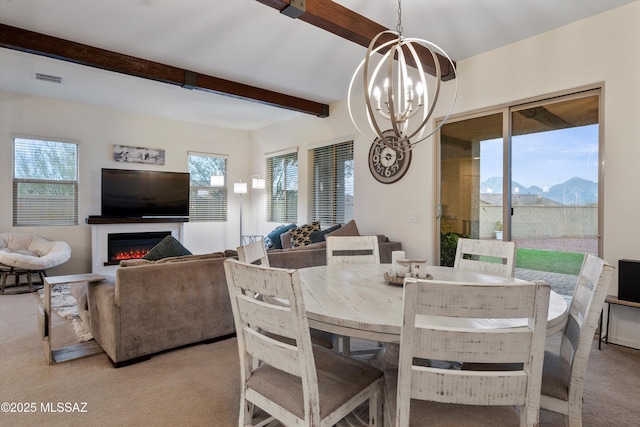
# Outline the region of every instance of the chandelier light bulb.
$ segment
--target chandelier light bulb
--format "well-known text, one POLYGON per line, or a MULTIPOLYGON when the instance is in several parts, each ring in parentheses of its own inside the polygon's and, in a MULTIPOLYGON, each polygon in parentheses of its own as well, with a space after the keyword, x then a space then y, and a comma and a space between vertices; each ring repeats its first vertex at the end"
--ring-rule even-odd
POLYGON ((422 39, 403 37, 399 10, 398 31, 386 30, 374 36, 369 45, 365 57, 356 69, 350 83, 348 95, 348 108, 351 119, 359 133, 371 141, 378 140, 388 147, 396 149, 400 143, 404 151, 412 149, 415 145, 431 136, 445 123, 452 111, 457 95, 458 87, 455 72, 455 65, 448 55, 437 45, 422 39), (447 59, 454 75, 455 89, 450 107, 442 122, 430 132, 425 131, 433 114, 440 95, 442 72, 439 55, 447 59), (359 79, 364 83, 364 98, 366 121, 356 120, 354 112, 356 101, 352 95, 354 82, 359 79), (434 76, 428 75, 423 66, 423 58, 425 54, 433 59, 434 76), (379 42, 382 36, 388 41, 379 42), (389 33, 396 38, 388 39, 389 33), (382 94, 379 88, 381 84, 383 90, 382 94))

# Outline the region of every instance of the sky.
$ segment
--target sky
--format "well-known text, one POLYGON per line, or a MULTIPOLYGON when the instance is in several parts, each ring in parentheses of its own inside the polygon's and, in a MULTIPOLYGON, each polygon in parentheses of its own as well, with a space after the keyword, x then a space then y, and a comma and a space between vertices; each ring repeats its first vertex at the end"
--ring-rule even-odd
MULTIPOLYGON (((534 185, 546 190, 553 185, 562 183, 574 177, 578 177, 595 182, 598 182, 598 125, 584 126, 518 136, 513 138, 512 169, 512 180, 527 188, 534 185)), ((481 183, 494 176, 502 176, 502 139, 485 141, 481 142, 480 175, 481 183)))

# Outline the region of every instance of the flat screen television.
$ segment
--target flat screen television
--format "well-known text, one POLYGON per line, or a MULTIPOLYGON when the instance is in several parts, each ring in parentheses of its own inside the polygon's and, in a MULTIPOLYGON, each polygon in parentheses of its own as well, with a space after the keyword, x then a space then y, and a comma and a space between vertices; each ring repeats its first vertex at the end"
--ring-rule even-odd
POLYGON ((150 217, 189 217, 189 195, 190 177, 189 173, 140 170, 111 169, 103 168, 101 179, 101 216, 106 217, 131 218, 150 217))

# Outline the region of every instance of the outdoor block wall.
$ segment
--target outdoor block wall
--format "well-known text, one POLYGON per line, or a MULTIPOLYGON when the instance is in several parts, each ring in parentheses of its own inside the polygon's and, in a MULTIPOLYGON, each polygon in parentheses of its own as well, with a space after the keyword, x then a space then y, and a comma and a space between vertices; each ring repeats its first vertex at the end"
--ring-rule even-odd
MULTIPOLYGON (((537 206, 515 206, 512 218, 512 239, 525 239, 570 237, 575 238, 595 237, 599 234, 597 230, 598 218, 598 208, 594 206, 561 206, 557 207, 537 206)), ((480 210, 479 232, 482 239, 494 238, 495 222, 502 220, 502 206, 483 206, 480 210)))

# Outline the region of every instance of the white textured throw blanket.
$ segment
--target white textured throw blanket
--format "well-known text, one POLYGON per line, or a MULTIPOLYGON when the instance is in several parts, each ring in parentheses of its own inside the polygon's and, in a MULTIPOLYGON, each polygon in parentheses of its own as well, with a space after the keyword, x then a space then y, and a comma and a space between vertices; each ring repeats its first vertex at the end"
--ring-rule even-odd
MULTIPOLYGON (((91 340, 93 338, 87 327, 78 315, 77 302, 71 294, 71 285, 68 284, 54 285, 51 290, 51 308, 60 316, 71 321, 75 332, 79 339, 79 342, 83 342, 91 340)), ((41 298, 44 302, 44 289, 40 289, 39 292, 41 298)))

